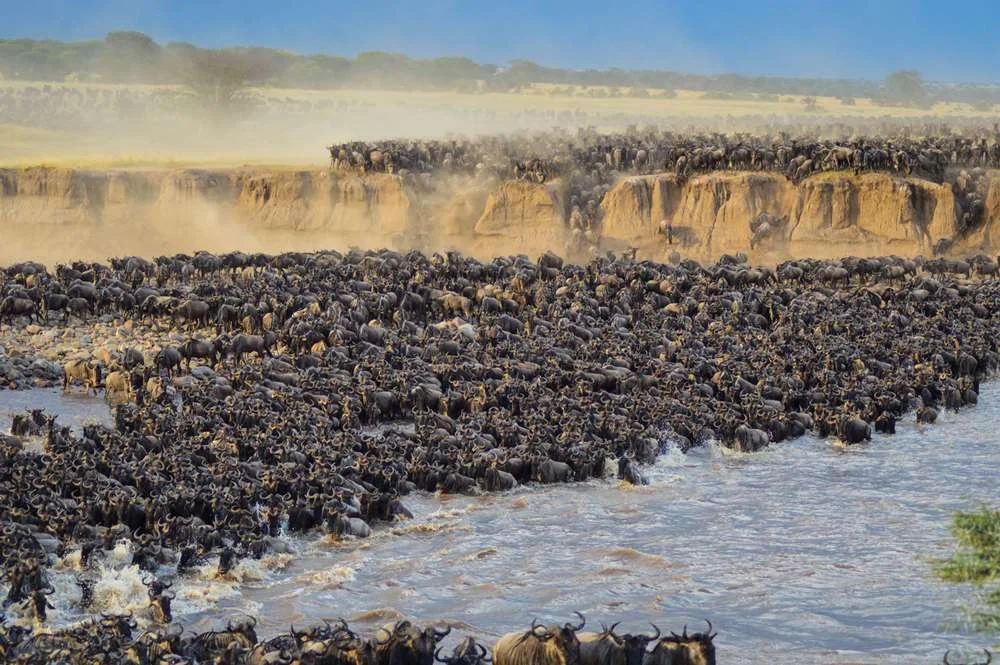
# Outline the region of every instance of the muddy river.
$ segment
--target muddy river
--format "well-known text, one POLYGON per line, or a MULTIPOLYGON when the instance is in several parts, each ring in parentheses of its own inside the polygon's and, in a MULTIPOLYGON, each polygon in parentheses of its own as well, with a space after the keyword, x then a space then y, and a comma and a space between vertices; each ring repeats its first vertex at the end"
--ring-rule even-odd
MULTIPOLYGON (((719 663, 937 663, 946 648, 983 646, 991 640, 969 632, 962 613, 974 601, 973 589, 937 582, 929 562, 950 552, 949 519, 952 511, 995 499, 1000 458, 1000 383, 985 385, 978 409, 943 416, 933 428, 902 422, 898 435, 846 450, 810 437, 747 456, 707 448, 684 455, 672 451, 647 471, 652 484, 640 489, 620 487, 615 479, 572 486, 522 488, 508 495, 472 497, 409 496, 407 502, 416 519, 381 529, 370 540, 338 543, 316 538, 290 541, 296 552, 243 563, 227 579, 216 579, 211 564, 176 585, 175 619, 203 630, 240 611, 260 616, 264 634, 341 615, 364 629, 403 616, 425 622, 446 620, 456 626, 453 635, 472 633, 491 643, 498 634, 528 625, 533 617, 566 620, 578 609, 594 621, 622 621, 622 629, 642 630, 651 621, 678 632, 684 624, 701 629, 708 617, 718 632, 719 663)), ((95 593, 98 610, 142 609, 146 593, 124 543, 103 561, 95 593)), ((0 427, 7 428, 10 413, 29 405, 45 406, 67 424, 109 418, 104 402, 78 396, 66 398, 57 392, 0 393, 0 427)), ((56 573, 55 621, 71 621, 77 571, 71 554, 56 573)))

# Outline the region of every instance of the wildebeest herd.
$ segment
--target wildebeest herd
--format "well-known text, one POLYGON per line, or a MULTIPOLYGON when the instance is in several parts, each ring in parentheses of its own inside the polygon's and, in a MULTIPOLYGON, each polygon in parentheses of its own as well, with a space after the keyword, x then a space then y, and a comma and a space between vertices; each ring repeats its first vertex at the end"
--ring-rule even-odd
POLYGON ((795 136, 784 130, 770 136, 743 134, 680 134, 651 127, 640 130, 632 126, 627 132, 604 134, 590 128, 578 130, 574 136, 560 129, 549 132, 489 136, 444 140, 390 140, 375 142, 358 141, 328 146, 333 168, 393 173, 425 173, 435 171, 472 173, 486 169, 503 178, 530 178, 542 183, 548 178, 571 175, 578 171, 594 176, 605 174, 673 172, 680 176, 718 170, 779 171, 797 180, 819 171, 849 170, 857 174, 870 171, 914 175, 940 181, 947 167, 1000 168, 1000 128, 963 133, 941 132, 939 127, 927 127, 928 134, 916 138, 911 131, 897 135, 861 136, 854 134, 836 139, 819 139, 815 134, 795 136))
MULTIPOLYGON (((368 537, 373 526, 411 517, 404 500, 411 491, 454 493, 503 492, 522 484, 582 481, 616 475, 623 483, 644 484, 643 468, 671 447, 683 451, 715 441, 734 451, 752 452, 810 433, 855 445, 870 439, 872 428, 887 433, 911 410, 919 423, 933 423, 941 410, 975 405, 981 381, 996 370, 1000 291, 993 258, 791 260, 774 269, 748 266, 745 256, 725 256, 712 266, 681 259, 665 264, 608 255, 583 266, 566 263, 556 255, 500 257, 484 262, 458 254, 352 250, 277 255, 204 253, 46 267, 26 261, 2 271, 1 331, 88 324, 94 317, 184 332, 187 340, 145 353, 125 345, 113 353, 66 362, 62 384, 117 393, 113 428, 90 424, 77 433, 37 409, 16 418, 9 436, 0 437, 0 564, 7 605, 42 623, 53 599, 46 568, 57 558, 78 550, 84 568, 122 540, 132 543, 132 562, 148 574, 152 621, 169 624, 172 580, 208 563, 224 575, 242 558, 287 551, 284 533, 326 533, 336 537, 368 537)), ((235 626, 222 637, 184 639, 166 627, 135 636, 121 617, 86 624, 66 638, 73 646, 10 626, 0 629, 0 649, 31 659, 60 650, 149 650, 133 662, 175 662, 154 653, 225 662, 421 663, 431 656, 368 656, 345 627, 283 636, 269 657, 235 626)), ((574 665, 575 625, 535 626, 494 654, 496 665, 574 665)), ((644 663, 712 662, 713 656, 657 661, 646 655, 644 663)), ((80 612, 89 604, 87 574, 80 576, 80 612)), ((675 649, 673 636, 660 639, 651 654, 675 649)))
POLYGON ((607 134, 584 128, 572 134, 564 130, 443 140, 390 140, 375 142, 358 141, 328 146, 333 170, 340 172, 383 172, 397 175, 418 185, 422 179, 447 174, 494 177, 503 180, 522 179, 540 183, 562 177, 568 193, 567 211, 571 228, 586 231, 599 227, 602 199, 620 176, 655 173, 673 173, 679 178, 715 171, 747 171, 778 172, 797 183, 816 173, 842 171, 856 174, 875 172, 952 182, 962 211, 960 233, 976 227, 981 220, 987 194, 986 170, 1000 167, 1000 130, 981 127, 959 131, 936 125, 864 137, 849 127, 831 127, 819 135, 814 130, 796 134, 783 127, 768 135, 708 133, 680 134, 652 127, 607 134))
POLYGON ((128 616, 105 616, 57 632, 32 635, 25 629, 0 625, 0 659, 26 664, 71 663, 123 663, 142 665, 169 663, 280 665, 498 665, 715 665, 715 648, 711 622, 706 632, 688 633, 686 625, 680 634, 663 635, 654 624, 655 635, 622 633, 602 624, 601 632, 582 632, 587 619, 577 612, 579 623, 543 625, 534 619, 528 629, 502 636, 490 650, 470 636, 462 640, 447 655, 439 645, 452 629, 422 628, 406 620, 385 624, 369 638, 359 635, 342 619, 284 633, 267 640, 258 639, 255 621, 250 617, 230 621, 223 630, 186 635, 178 624, 154 627, 139 633, 135 620, 128 616))

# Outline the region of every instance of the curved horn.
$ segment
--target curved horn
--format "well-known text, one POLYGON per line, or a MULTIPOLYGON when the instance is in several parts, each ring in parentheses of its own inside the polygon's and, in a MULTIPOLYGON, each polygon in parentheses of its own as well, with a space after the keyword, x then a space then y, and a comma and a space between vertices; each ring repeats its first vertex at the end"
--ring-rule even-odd
POLYGON ((661 633, 660 629, 655 625, 656 624, 650 623, 651 627, 654 629, 656 633, 655 636, 649 637, 650 641, 654 641, 660 638, 661 634, 661 633))
MULTIPOLYGON (((247 618, 250 623, 250 628, 255 628, 257 624, 257 618, 245 612, 241 611, 237 611, 236 613, 241 614, 247 618)), ((164 588, 169 588, 169 586, 172 586, 172 582, 171 584, 164 588)))
POLYGON ((983 665, 988 665, 991 663, 992 659, 992 655, 990 651, 988 649, 984 648, 984 652, 986 653, 987 659, 983 665))
POLYGON ((608 630, 607 628, 607 632, 611 633, 613 636, 616 627, 622 622, 617 622, 613 624, 612 624, 608 630))
POLYGON ((708 626, 708 630, 706 634, 707 635, 709 640, 714 639, 714 637, 718 634, 711 631, 713 631, 713 627, 711 622, 707 619, 706 618, 706 622, 708 626))
POLYGON ((434 630, 435 637, 439 640, 449 635, 452 629, 451 625, 447 625, 444 631, 439 631, 435 629, 434 630))
POLYGON ((946 651, 943 658, 943 664, 946 665, 953 665, 949 662, 948 657, 949 652, 950 654, 950 650, 951 649, 947 650, 946 651))
POLYGON ((688 636, 686 630, 686 623, 683 627, 682 634, 682 639, 687 640, 688 638, 688 636))
POLYGON ((584 615, 578 611, 573 613, 580 619, 580 623, 578 626, 574 627, 567 623, 566 627, 574 631, 574 632, 582 630, 586 624, 586 620, 584 615))
POLYGON ((537 618, 535 618, 532 623, 532 627, 522 636, 518 643, 525 641, 530 636, 532 636, 539 640, 546 641, 554 637, 554 634, 548 630, 546 626, 537 623, 537 618))
POLYGON ((434 657, 437 662, 446 663, 448 662, 448 660, 441 657, 441 652, 443 648, 439 648, 434 652, 434 657))

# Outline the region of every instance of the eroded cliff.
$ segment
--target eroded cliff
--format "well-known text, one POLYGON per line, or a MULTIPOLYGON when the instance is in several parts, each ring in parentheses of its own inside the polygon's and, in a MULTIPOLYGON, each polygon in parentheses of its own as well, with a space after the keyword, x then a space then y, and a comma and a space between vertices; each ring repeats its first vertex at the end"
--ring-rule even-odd
MULTIPOLYGON (((135 169, 100 171, 38 167, 0 170, 0 227, 5 230, 0 259, 41 258, 103 258, 116 253, 160 254, 198 249, 276 251, 322 247, 383 246, 430 251, 459 249, 482 255, 518 252, 537 253, 550 248, 566 253, 585 252, 594 243, 575 241, 567 226, 569 193, 567 183, 406 177, 383 174, 335 174, 326 170, 198 169, 135 169)), ((749 250, 759 255, 927 254, 943 240, 960 252, 990 251, 1000 237, 1000 177, 989 173, 978 199, 983 206, 972 227, 952 184, 878 174, 819 174, 796 184, 777 173, 717 173, 680 180, 671 173, 622 178, 603 198, 600 248, 634 245, 653 257, 676 250, 699 257, 749 250), (751 225, 764 214, 771 222, 765 227, 751 225)))
MULTIPOLYGON (((602 235, 624 242, 645 243, 661 235, 661 225, 667 225, 675 245, 709 255, 746 250, 757 244, 770 250, 798 254, 797 248, 815 248, 805 254, 840 253, 848 246, 851 254, 928 253, 940 240, 953 237, 958 231, 961 212, 950 185, 880 174, 821 174, 796 184, 779 174, 757 173, 713 173, 679 181, 672 173, 622 179, 603 199, 602 235), (756 237, 751 223, 763 213, 782 221, 770 237, 756 237)), ((1000 214, 1000 191, 992 205, 987 204, 987 217, 995 220, 1000 214)))

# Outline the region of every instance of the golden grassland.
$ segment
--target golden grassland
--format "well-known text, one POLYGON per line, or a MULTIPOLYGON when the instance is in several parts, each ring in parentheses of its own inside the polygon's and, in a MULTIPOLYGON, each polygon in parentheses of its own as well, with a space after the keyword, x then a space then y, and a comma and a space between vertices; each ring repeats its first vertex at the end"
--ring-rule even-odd
MULTIPOLYGON (((634 89, 535 84, 513 92, 401 91, 383 90, 316 90, 250 87, 247 91, 275 111, 266 121, 250 127, 224 121, 211 126, 183 119, 150 121, 148 128, 99 135, 0 124, 0 166, 48 165, 99 168, 124 168, 202 166, 272 166, 277 163, 305 167, 322 167, 325 162, 322 146, 331 141, 373 137, 375 131, 387 136, 410 135, 439 135, 446 132, 491 131, 490 117, 501 119, 534 112, 587 114, 586 123, 603 130, 620 128, 624 122, 714 123, 724 127, 727 118, 759 118, 765 123, 810 121, 833 122, 887 118, 946 121, 950 118, 979 118, 991 123, 997 116, 960 103, 938 104, 926 109, 881 106, 861 97, 849 105, 834 97, 805 98, 799 95, 718 95, 679 89, 672 97, 650 88, 636 97, 634 89), (337 122, 340 108, 352 109, 354 122, 370 108, 379 118, 358 127, 337 122), (475 123, 461 124, 462 115, 478 118, 475 123), (400 123, 382 123, 386 117, 401 118, 400 123), (285 114, 282 105, 287 103, 293 112, 285 114)), ((185 92, 184 86, 171 86, 0 81, 0 91, 50 87, 80 90, 126 90, 152 95, 161 92, 185 92)), ((544 117, 536 119, 537 128, 547 127, 544 117)))
POLYGON ((661 115, 665 117, 688 116, 692 117, 740 115, 779 116, 831 116, 874 118, 927 118, 955 116, 993 118, 995 113, 975 110, 971 105, 963 103, 938 103, 927 109, 881 106, 866 98, 856 98, 851 106, 834 97, 810 97, 816 102, 812 110, 806 110, 805 100, 811 98, 801 95, 737 95, 719 98, 701 91, 677 90, 673 97, 666 97, 657 89, 646 89, 647 97, 629 96, 630 88, 588 87, 551 84, 533 84, 517 92, 488 92, 470 93, 456 92, 360 90, 302 90, 271 88, 258 88, 254 91, 266 98, 318 101, 326 99, 333 100, 427 105, 436 104, 505 112, 528 110, 547 111, 580 111, 590 113, 616 113, 661 115), (618 96, 594 96, 614 93, 618 96))

